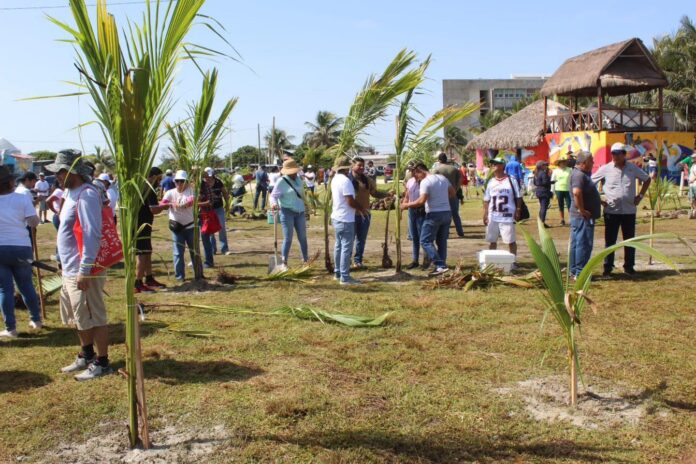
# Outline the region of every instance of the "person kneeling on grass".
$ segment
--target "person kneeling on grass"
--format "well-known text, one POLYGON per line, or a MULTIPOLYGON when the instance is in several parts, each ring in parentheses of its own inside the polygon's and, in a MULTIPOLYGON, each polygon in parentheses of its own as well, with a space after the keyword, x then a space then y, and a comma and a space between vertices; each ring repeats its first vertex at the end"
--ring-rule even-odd
POLYGON ((304 262, 307 263, 309 259, 308 253, 307 236, 303 181, 298 177, 299 167, 295 160, 285 160, 281 172, 284 176, 277 180, 270 196, 271 209, 274 213, 280 210, 280 221, 283 231, 282 257, 283 265, 287 267, 289 252, 292 244, 293 232, 296 232, 304 262))
POLYGON ((82 349, 73 363, 60 370, 65 373, 85 370, 74 377, 79 381, 90 380, 113 372, 109 365, 108 352, 109 339, 106 308, 103 296, 106 278, 104 272, 92 273, 100 245, 102 224, 102 196, 90 182, 91 169, 81 161, 81 152, 77 150, 64 150, 59 152, 53 164, 46 166, 50 171, 55 172, 58 180, 64 187, 63 204, 60 213, 60 223, 57 235, 58 252, 62 266, 63 283, 60 298, 60 309, 62 323, 76 326, 82 349), (75 223, 79 220, 82 231, 82 249, 80 249, 74 232, 75 223))
POLYGON ((420 184, 419 188, 420 196, 414 201, 402 202, 400 206, 402 210, 425 206, 425 217, 422 225, 420 237, 421 244, 435 268, 430 275, 443 274, 449 270, 446 265, 447 253, 447 243, 452 215, 450 204, 450 199, 456 197, 456 191, 447 178, 440 174, 431 174, 423 163, 419 162, 411 168, 412 175, 420 184))
POLYGON ((505 174, 505 160, 501 156, 490 160, 494 167, 494 175, 488 182, 484 195, 484 212, 483 221, 486 228, 486 240, 489 244, 489 249, 493 250, 497 248, 497 241, 500 236, 503 242, 509 246, 509 251, 516 256, 517 250, 515 228, 515 221, 519 220, 521 211, 521 201, 520 190, 516 179, 505 174))

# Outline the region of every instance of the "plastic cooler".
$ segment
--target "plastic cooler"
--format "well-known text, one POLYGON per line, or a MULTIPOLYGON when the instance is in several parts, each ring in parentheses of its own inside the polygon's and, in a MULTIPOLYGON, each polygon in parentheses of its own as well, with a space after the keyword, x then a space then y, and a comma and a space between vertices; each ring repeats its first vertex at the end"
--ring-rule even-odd
POLYGON ((510 273, 512 267, 515 262, 515 255, 507 251, 501 250, 485 250, 478 253, 478 259, 481 269, 491 265, 496 268, 500 269, 505 273, 510 273))

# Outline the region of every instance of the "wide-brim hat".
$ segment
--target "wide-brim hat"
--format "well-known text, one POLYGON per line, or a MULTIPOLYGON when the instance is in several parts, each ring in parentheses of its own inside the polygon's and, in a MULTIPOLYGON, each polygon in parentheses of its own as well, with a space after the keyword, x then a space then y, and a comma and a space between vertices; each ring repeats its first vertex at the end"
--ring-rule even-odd
POLYGON ((349 157, 345 156, 340 156, 336 161, 333 170, 338 171, 347 169, 351 169, 352 165, 352 164, 349 157))
POLYGON ((290 175, 295 174, 299 172, 300 168, 296 161, 293 159, 288 159, 283 162, 283 163, 281 171, 281 174, 286 175, 290 175))
POLYGON ((45 167, 52 172, 57 173, 61 170, 64 169, 72 173, 88 177, 92 175, 92 169, 81 160, 82 154, 79 150, 73 149, 68 149, 59 151, 54 162, 45 167))

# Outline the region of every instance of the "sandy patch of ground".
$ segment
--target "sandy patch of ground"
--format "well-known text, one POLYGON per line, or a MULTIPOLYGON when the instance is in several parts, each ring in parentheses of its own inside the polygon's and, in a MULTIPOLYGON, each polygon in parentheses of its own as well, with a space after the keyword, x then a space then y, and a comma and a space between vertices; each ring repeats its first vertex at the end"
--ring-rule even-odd
MULTIPOLYGON (((168 426, 163 429, 151 432, 152 447, 148 450, 140 449, 129 449, 125 432, 114 432, 103 435, 83 443, 64 444, 55 451, 48 453, 42 463, 67 462, 78 464, 107 463, 148 464, 157 464, 205 462, 207 457, 213 454, 227 439, 228 435, 224 426, 219 425, 205 430, 181 430, 173 426, 168 426)), ((107 429, 122 428, 111 425, 107 429)))
POLYGON ((576 408, 569 407, 568 379, 560 375, 522 381, 511 387, 498 388, 493 390, 503 395, 521 397, 526 405, 525 409, 536 420, 549 422, 566 421, 577 427, 593 430, 626 425, 636 425, 654 407, 649 398, 644 398, 634 392, 626 391, 606 385, 589 385, 585 387, 578 385, 578 403, 576 408))

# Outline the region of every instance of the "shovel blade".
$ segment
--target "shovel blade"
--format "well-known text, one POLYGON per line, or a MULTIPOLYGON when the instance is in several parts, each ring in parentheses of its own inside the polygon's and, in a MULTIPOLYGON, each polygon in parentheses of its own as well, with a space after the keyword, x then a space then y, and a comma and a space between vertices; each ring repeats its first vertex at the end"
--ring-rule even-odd
POLYGON ((282 264, 282 260, 279 257, 275 256, 270 256, 269 259, 268 274, 271 274, 281 269, 282 264))

